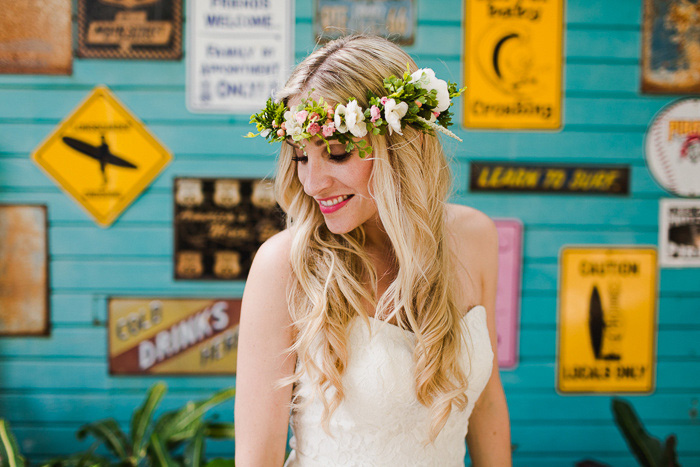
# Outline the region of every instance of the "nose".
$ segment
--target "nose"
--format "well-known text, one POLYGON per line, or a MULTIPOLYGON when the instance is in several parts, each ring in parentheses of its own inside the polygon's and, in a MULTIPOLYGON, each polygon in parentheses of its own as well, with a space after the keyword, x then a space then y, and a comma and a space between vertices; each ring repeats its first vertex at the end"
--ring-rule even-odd
POLYGON ((316 157, 309 155, 308 161, 304 164, 298 165, 298 173, 306 194, 313 197, 321 195, 332 185, 332 178, 329 169, 329 164, 321 157, 316 157))

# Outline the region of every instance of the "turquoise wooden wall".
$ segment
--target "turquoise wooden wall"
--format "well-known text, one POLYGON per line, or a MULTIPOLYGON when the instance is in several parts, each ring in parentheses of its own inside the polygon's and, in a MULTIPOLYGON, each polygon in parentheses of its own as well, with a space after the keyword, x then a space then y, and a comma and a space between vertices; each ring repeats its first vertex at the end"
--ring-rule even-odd
MULTIPOLYGON (((106 359, 106 299, 110 296, 240 296, 244 283, 173 282, 172 275, 171 187, 175 176, 263 177, 273 173, 274 149, 261 141, 240 138, 248 131, 247 115, 193 115, 185 109, 185 62, 75 60, 73 76, 0 76, 0 202, 47 204, 49 219, 52 325, 50 338, 0 338, 0 415, 10 420, 27 456, 34 461, 87 447, 74 439, 74 432, 82 423, 109 416, 125 423, 155 378, 109 377, 106 359), (100 229, 31 162, 28 155, 97 84, 106 84, 176 156, 173 162, 110 229, 100 229)), ((643 159, 643 139, 647 124, 657 111, 676 98, 639 95, 641 0, 569 0, 566 10, 565 78, 565 124, 561 132, 505 132, 457 131, 466 142, 447 146, 455 154, 456 202, 472 205, 494 217, 519 217, 526 225, 519 368, 502 374, 510 408, 515 466, 562 466, 593 457, 616 466, 636 466, 614 424, 608 396, 562 396, 555 394, 555 364, 557 255, 565 244, 657 244, 658 198, 667 196, 651 178, 643 159), (468 161, 477 159, 629 165, 633 168, 630 197, 514 195, 474 195, 467 193, 468 161)), ((677 433, 681 464, 700 465, 700 423, 697 418, 700 388, 700 269, 663 270, 660 274, 657 379, 653 396, 628 396, 654 436, 677 433)), ((407 48, 421 66, 433 67, 442 76, 461 81, 461 2, 457 0, 419 0, 419 22, 415 45, 407 48)), ((234 378, 177 378, 164 378, 170 389, 164 405, 171 408, 234 384, 234 378)), ((296 0, 296 60, 312 51, 312 0, 296 0)), ((231 443, 209 442, 210 453, 233 456, 231 443)), ((223 420, 232 420, 232 402, 217 411, 223 420)))

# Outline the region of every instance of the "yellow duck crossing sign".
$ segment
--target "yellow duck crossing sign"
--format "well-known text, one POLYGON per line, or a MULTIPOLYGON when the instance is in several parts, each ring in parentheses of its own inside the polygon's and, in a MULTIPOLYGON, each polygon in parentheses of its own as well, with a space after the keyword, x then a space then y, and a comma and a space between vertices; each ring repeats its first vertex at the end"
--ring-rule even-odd
POLYGON ((122 103, 104 86, 98 86, 34 152, 32 158, 36 164, 94 218, 101 227, 109 227, 119 216, 140 194, 172 159, 172 155, 122 103))

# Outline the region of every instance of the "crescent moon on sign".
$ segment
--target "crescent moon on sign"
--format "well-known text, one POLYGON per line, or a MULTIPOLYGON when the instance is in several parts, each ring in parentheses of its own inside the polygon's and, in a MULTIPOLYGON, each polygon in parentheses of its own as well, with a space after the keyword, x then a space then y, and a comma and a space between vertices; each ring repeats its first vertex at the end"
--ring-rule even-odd
POLYGON ((500 39, 496 44, 494 48, 492 59, 493 66, 496 76, 500 79, 502 78, 500 68, 499 61, 499 57, 502 46, 509 40, 515 38, 520 38, 519 34, 515 33, 507 35, 500 39))

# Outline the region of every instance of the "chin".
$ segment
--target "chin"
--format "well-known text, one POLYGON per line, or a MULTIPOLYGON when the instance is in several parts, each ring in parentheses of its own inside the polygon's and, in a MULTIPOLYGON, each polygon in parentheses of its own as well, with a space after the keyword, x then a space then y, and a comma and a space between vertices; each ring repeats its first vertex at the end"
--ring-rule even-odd
POLYGON ((357 228, 360 224, 353 224, 351 225, 344 222, 330 222, 326 220, 325 224, 330 232, 334 234, 339 235, 348 233, 357 228))

